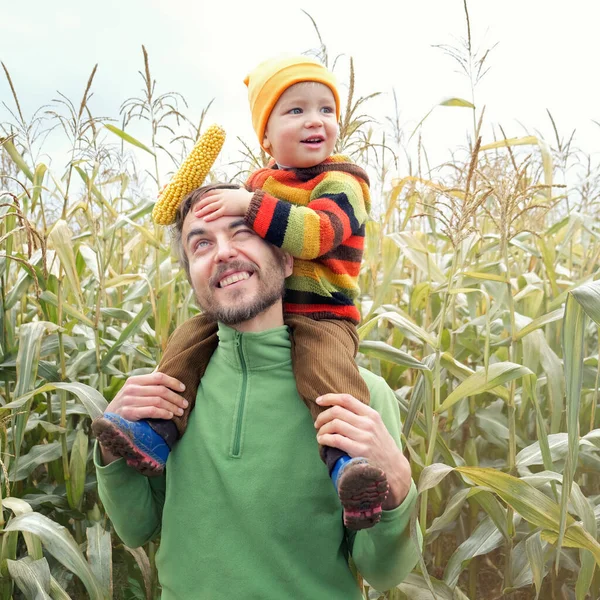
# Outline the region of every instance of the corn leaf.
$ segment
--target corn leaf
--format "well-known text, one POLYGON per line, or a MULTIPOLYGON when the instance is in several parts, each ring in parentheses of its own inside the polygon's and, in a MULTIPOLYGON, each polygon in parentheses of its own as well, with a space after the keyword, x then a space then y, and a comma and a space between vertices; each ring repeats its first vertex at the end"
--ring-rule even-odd
POLYGON ((82 428, 78 428, 75 437, 71 450, 69 465, 70 481, 70 486, 67 486, 67 494, 71 508, 79 509, 83 495, 86 477, 87 461, 88 437, 82 428))
POLYGON ((518 378, 528 375, 532 375, 532 372, 524 366, 509 362, 499 362, 489 366, 487 376, 484 370, 479 371, 470 376, 464 381, 452 392, 448 395, 439 408, 439 412, 443 412, 455 404, 463 398, 483 393, 518 378))
MULTIPOLYGON (((477 485, 484 486, 492 490, 527 521, 537 527, 558 533, 560 527, 561 509, 557 503, 529 484, 517 478, 497 470, 489 468, 471 467, 457 467, 456 470, 477 485)), ((580 525, 576 524, 572 516, 567 513, 566 520, 567 529, 565 535, 566 540, 575 547, 588 549, 593 553, 596 561, 600 564, 600 544, 589 535, 580 525)))
POLYGON ((152 306, 148 303, 123 330, 116 341, 105 354, 101 363, 101 367, 106 367, 112 358, 119 350, 124 343, 135 333, 142 327, 152 310, 152 306))
POLYGON ((49 240, 53 247, 56 251, 72 291, 78 303, 79 310, 82 310, 83 304, 83 299, 81 295, 81 287, 77 273, 75 257, 73 249, 71 232, 66 221, 60 220, 56 222, 49 235, 49 240))
POLYGON ((468 564, 474 557, 489 553, 501 545, 503 541, 503 537, 489 516, 488 516, 477 526, 469 538, 462 543, 452 555, 449 560, 444 573, 444 580, 449 587, 453 588, 456 584, 464 566, 468 564))
POLYGON ((102 588, 104 593, 107 597, 112 598, 113 592, 112 573, 112 551, 111 536, 110 532, 104 529, 99 521, 93 524, 95 525, 86 528, 87 546, 87 558, 91 568, 95 576, 102 588))
MULTIPOLYGON (((563 474, 563 489, 561 499, 561 513, 558 545, 560 549, 565 530, 569 498, 577 464, 579 445, 579 415, 581 390, 583 378, 584 340, 585 313, 575 296, 568 294, 563 324, 562 339, 566 381, 567 435, 568 433, 568 452, 563 474)), ((558 569, 559 554, 557 552, 556 565, 558 569)))
POLYGON ((104 595, 101 588, 90 567, 81 553, 80 549, 68 530, 41 514, 35 512, 16 517, 6 526, 5 531, 27 531, 36 535, 40 538, 45 549, 62 564, 80 578, 84 585, 91 600, 108 600, 108 596, 104 595))
MULTIPOLYGON (((10 510, 17 516, 28 513, 33 512, 31 505, 27 502, 19 498, 13 497, 7 497, 2 500, 2 505, 10 510)), ((28 532, 23 532, 23 536, 26 543, 28 554, 33 560, 40 560, 43 556, 41 543, 38 537, 28 532)))
POLYGON ((34 178, 32 173, 30 169, 23 158, 18 151, 10 137, 0 138, 0 142, 7 153, 20 170, 29 180, 33 182, 34 178))
POLYGON ((368 356, 410 368, 421 370, 428 370, 427 366, 409 354, 393 347, 381 341, 363 340, 360 344, 359 351, 368 356))
POLYGON ((33 396, 55 390, 65 390, 73 394, 80 400, 91 419, 95 419, 103 414, 108 404, 102 395, 96 390, 88 385, 77 382, 76 383, 64 382, 55 382, 46 384, 24 395, 20 400, 26 400, 33 396))
POLYGON ((545 563, 540 533, 539 531, 526 538, 526 551, 532 573, 533 582, 534 582, 536 590, 536 600, 538 600, 541 591, 542 581, 544 574, 544 563, 545 563))
POLYGON ((8 560, 7 564, 10 575, 15 581, 27 600, 51 600, 51 596, 49 595, 51 582, 50 568, 45 558, 34 560, 28 556, 20 560, 16 561, 8 560))
POLYGON ((105 127, 110 131, 125 141, 135 146, 144 150, 150 154, 154 156, 154 152, 149 148, 137 139, 111 124, 104 124, 105 127))
POLYGON ((436 486, 453 470, 453 467, 440 463, 435 463, 422 470, 419 480, 418 491, 420 494, 424 491, 436 486))

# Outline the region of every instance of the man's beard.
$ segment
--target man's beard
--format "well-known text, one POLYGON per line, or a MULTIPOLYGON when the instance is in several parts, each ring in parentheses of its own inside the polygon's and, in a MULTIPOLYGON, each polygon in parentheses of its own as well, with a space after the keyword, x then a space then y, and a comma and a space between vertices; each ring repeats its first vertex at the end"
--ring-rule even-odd
POLYGON ((211 279, 209 283, 209 289, 213 289, 215 283, 226 270, 250 271, 253 277, 257 277, 259 285, 254 298, 250 302, 237 302, 234 294, 227 305, 223 305, 216 302, 212 294, 207 298, 202 299, 197 294, 197 301, 204 314, 212 320, 217 321, 229 326, 237 325, 252 319, 272 306, 283 297, 285 289, 284 281, 285 277, 285 260, 283 256, 276 255, 261 271, 256 264, 236 261, 223 266, 211 279), (268 278, 264 277, 264 273, 269 273, 268 278))

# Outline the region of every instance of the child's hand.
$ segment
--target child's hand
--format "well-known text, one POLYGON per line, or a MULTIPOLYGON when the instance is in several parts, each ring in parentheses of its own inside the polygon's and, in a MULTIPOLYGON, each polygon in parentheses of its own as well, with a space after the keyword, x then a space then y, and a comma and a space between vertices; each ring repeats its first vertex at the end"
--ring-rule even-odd
POLYGON ((253 194, 242 188, 237 189, 217 189, 207 192, 199 202, 194 206, 194 213, 197 218, 202 218, 206 221, 211 221, 223 216, 245 216, 251 201, 253 194))

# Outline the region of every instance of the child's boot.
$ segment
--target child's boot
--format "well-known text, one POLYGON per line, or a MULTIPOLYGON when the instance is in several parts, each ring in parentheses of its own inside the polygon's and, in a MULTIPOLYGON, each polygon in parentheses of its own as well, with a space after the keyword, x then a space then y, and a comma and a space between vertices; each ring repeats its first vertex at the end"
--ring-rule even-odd
POLYGON ((358 530, 372 527, 380 521, 382 512, 382 505, 388 494, 388 483, 384 472, 367 459, 362 457, 350 458, 345 452, 336 462, 330 474, 339 496, 343 509, 344 525, 351 530, 358 530))
POLYGON ((106 413, 101 417, 95 419, 92 424, 92 430, 101 444, 113 455, 124 458, 129 466, 146 476, 157 476, 162 474, 171 448, 177 437, 177 429, 174 423, 168 420, 151 420, 129 421, 114 413, 106 413))

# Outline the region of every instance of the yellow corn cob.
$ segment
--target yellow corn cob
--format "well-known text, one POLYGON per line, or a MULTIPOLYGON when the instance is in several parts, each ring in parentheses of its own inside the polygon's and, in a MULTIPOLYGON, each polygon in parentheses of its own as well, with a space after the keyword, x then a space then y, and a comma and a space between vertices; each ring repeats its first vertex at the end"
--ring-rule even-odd
POLYGON ((184 197, 195 189, 201 186, 213 165, 223 145, 225 138, 225 131, 217 125, 211 125, 199 139, 189 155, 182 164, 169 183, 162 191, 153 209, 152 216, 154 222, 160 225, 169 225, 173 223, 180 204, 184 197))

